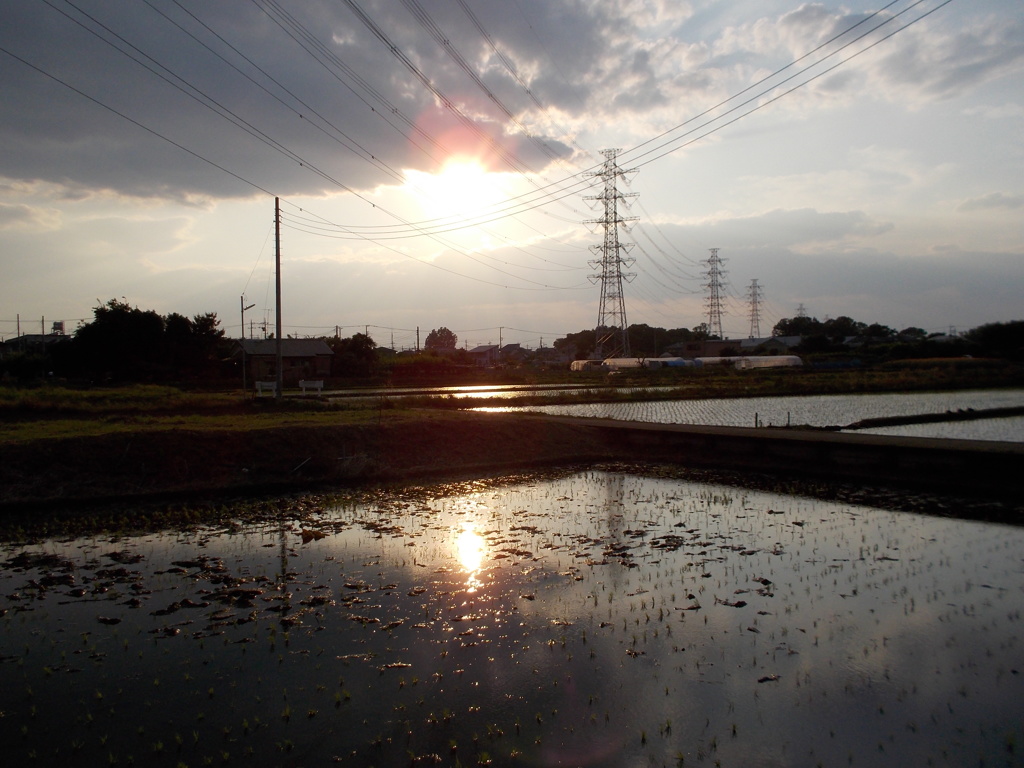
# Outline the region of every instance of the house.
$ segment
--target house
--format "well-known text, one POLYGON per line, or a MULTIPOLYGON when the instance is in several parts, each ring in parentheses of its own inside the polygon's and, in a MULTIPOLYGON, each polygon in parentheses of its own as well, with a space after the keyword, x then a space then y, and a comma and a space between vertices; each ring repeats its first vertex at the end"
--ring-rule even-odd
POLYGON ((71 337, 59 332, 49 334, 24 334, 10 339, 5 342, 0 343, 0 350, 7 352, 45 354, 52 345, 70 341, 71 337))
MULTIPOLYGON (((321 380, 330 377, 333 352, 323 339, 301 339, 283 338, 281 342, 284 386, 297 387, 300 380, 321 380)), ((232 357, 240 360, 244 368, 246 381, 250 384, 256 381, 276 381, 277 343, 276 339, 241 339, 232 357)))
POLYGON ((501 347, 499 353, 499 360, 504 363, 521 362, 528 357, 528 352, 518 343, 509 343, 501 347))
POLYGON ((469 350, 468 354, 473 363, 478 366, 484 367, 494 365, 498 363, 500 350, 498 345, 490 344, 475 347, 469 350))

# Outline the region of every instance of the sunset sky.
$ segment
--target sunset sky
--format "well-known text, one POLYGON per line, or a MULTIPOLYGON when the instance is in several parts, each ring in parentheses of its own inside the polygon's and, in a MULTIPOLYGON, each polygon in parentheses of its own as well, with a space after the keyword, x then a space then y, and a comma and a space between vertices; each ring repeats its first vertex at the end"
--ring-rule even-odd
POLYGON ((616 149, 633 227, 619 238, 631 245, 625 294, 628 322, 690 328, 706 320, 704 260, 717 247, 726 272, 724 331, 730 338, 750 335, 748 292, 754 278, 762 288, 761 334, 802 305, 807 314, 945 332, 1024 317, 1024 8, 1020 0, 918 0, 799 3, 774 0, 298 0, 21 0, 0 4, 0 339, 60 320, 71 330, 111 297, 163 314, 216 312, 229 336, 241 335, 240 298, 250 305, 245 330, 273 327, 274 199, 280 196, 284 330, 298 336, 369 331, 379 345, 409 348, 440 325, 457 333, 460 346, 513 341, 533 347, 596 324, 600 291, 591 247, 602 243, 595 205, 603 150, 616 149))

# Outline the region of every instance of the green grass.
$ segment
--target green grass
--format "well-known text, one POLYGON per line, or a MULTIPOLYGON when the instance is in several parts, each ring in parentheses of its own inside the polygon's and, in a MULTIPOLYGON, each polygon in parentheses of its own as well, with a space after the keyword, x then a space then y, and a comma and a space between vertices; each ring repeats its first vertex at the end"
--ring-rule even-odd
POLYGON ((947 361, 922 361, 914 366, 827 371, 805 369, 772 369, 748 372, 714 368, 682 371, 625 371, 613 378, 592 376, 584 379, 565 373, 565 384, 592 383, 594 388, 555 395, 524 394, 513 398, 406 397, 359 400, 308 398, 255 398, 240 390, 221 392, 192 392, 166 386, 143 385, 97 388, 43 386, 28 388, 0 386, 0 443, 16 443, 57 438, 100 436, 119 433, 169 430, 218 431, 257 430, 301 425, 367 423, 384 419, 425 418, 430 409, 451 410, 482 406, 498 407, 678 399, 916 391, 1024 385, 1024 373, 1018 364, 964 366, 961 360, 947 361), (667 389, 640 391, 626 389, 647 387, 667 389))
POLYGON ((93 415, 179 411, 207 411, 236 407, 243 398, 241 393, 222 393, 188 392, 171 386, 143 385, 119 387, 78 388, 59 386, 19 387, 0 386, 0 415, 20 417, 49 417, 65 415, 93 415))

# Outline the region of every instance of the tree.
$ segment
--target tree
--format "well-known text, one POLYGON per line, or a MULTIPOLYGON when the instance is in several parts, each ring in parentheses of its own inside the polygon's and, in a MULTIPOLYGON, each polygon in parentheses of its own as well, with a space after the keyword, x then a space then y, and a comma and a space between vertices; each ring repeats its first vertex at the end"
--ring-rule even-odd
POLYGON ((867 326, 864 323, 856 321, 846 315, 824 321, 823 328, 824 333, 835 343, 841 343, 848 337, 854 337, 861 336, 867 326))
POLYGON ((178 313, 162 317, 153 311, 143 311, 122 300, 113 299, 94 309, 94 320, 78 329, 66 350, 61 349, 60 366, 62 375, 102 377, 118 381, 179 381, 183 379, 208 377, 221 357, 224 334, 215 313, 196 315, 191 319, 178 313))
POLYGON ((429 332, 425 340, 425 349, 430 350, 453 350, 457 347, 458 339, 455 333, 444 327, 440 327, 429 332))
POLYGON ((798 317, 780 319, 773 328, 772 332, 772 336, 807 336, 823 333, 822 323, 815 318, 798 316, 798 317))
POLYGON ((990 323, 975 328, 964 334, 965 339, 979 347, 982 354, 1005 358, 1016 359, 1024 359, 1024 320, 1001 323, 990 323))
POLYGON ((163 361, 164 319, 154 311, 144 311, 133 307, 125 301, 111 300, 94 308, 94 320, 78 329, 72 341, 73 360, 83 372, 93 375, 102 375, 121 380, 150 380, 154 378, 154 368, 163 361))
POLYGON ((569 333, 563 338, 556 339, 553 343, 554 349, 575 359, 587 359, 592 355, 595 345, 595 335, 593 330, 585 330, 575 333, 569 333))
POLYGON ((895 330, 885 325, 874 323, 865 327, 861 334, 862 338, 867 342, 872 343, 882 343, 889 342, 895 339, 896 335, 895 330))
POLYGON ((898 332, 897 336, 899 341, 906 343, 917 343, 922 342, 926 339, 928 334, 924 329, 917 327, 908 327, 898 332))
POLYGON ((335 354, 332 363, 332 373, 341 376, 366 376, 372 373, 377 362, 376 343, 368 334, 358 333, 351 337, 342 339, 338 338, 330 338, 325 340, 335 354))
POLYGON ((692 328, 692 339, 698 341, 702 341, 711 339, 710 327, 707 322, 703 322, 692 328))

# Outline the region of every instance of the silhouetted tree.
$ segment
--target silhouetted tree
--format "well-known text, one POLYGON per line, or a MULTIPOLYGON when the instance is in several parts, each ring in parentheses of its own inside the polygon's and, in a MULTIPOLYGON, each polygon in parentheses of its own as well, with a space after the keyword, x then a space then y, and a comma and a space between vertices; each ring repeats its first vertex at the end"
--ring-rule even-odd
POLYGON ((72 359, 78 370, 88 375, 127 381, 152 380, 157 366, 162 362, 163 351, 164 319, 154 311, 143 311, 123 301, 113 299, 94 308, 94 319, 77 330, 71 344, 72 359))
POLYGON ((191 319, 176 312, 163 317, 154 312, 141 310, 123 301, 113 299, 94 309, 94 320, 78 329, 70 343, 63 345, 56 361, 60 374, 72 377, 92 377, 117 381, 177 381, 211 376, 221 356, 224 334, 215 313, 198 314, 191 319))
POLYGON ((553 343, 553 347, 560 352, 570 356, 574 359, 589 359, 594 353, 596 342, 596 337, 593 329, 568 334, 563 338, 556 339, 553 343))
POLYGON ((779 320, 773 328, 772 333, 773 336, 806 336, 823 333, 822 323, 815 318, 805 316, 801 317, 786 318, 779 320))
POLYGON ((455 349, 458 342, 458 338, 456 334, 445 327, 440 327, 429 332, 425 340, 424 348, 428 350, 434 350, 455 349))
POLYGON ((866 342, 875 344, 880 343, 884 343, 893 341, 897 335, 894 329, 878 323, 874 323, 864 327, 860 335, 866 342))
POLYGON ((835 343, 842 343, 846 338, 861 336, 866 326, 865 324, 854 320, 847 316, 840 316, 824 321, 822 328, 823 332, 835 343))
POLYGON ((980 326, 965 333, 964 337, 970 342, 978 347, 981 354, 997 357, 1012 359, 1024 359, 1024 320, 1001 323, 991 323, 980 326))
POLYGON ((917 327, 908 327, 898 332, 897 336, 900 341, 906 343, 917 343, 922 342, 926 339, 928 334, 924 329, 917 327))
POLYGON ((329 338, 325 340, 335 353, 332 363, 332 374, 340 376, 367 376, 373 373, 377 362, 376 343, 368 334, 358 333, 351 337, 342 339, 336 338, 329 338))

